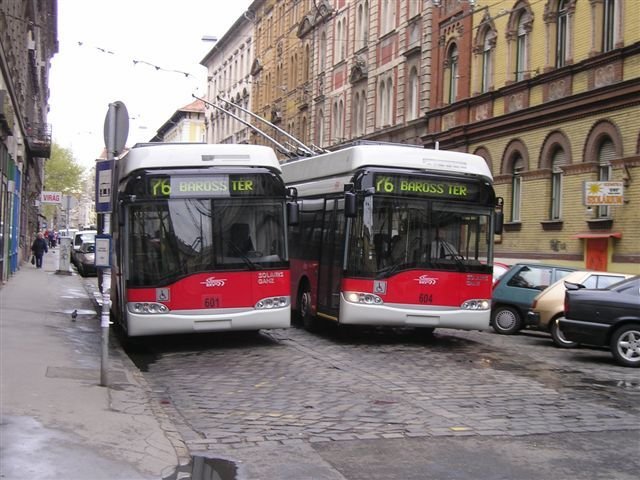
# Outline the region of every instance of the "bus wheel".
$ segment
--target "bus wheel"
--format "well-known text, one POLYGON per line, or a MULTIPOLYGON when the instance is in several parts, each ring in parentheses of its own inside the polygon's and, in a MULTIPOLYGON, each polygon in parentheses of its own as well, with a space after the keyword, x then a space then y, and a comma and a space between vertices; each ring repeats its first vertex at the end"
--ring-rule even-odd
POLYGON ((502 306, 495 309, 492 316, 491 324, 496 333, 507 335, 511 335, 517 333, 521 328, 522 323, 519 312, 512 307, 502 306))
POLYGON ((311 331, 315 331, 317 328, 317 321, 313 315, 311 311, 311 294, 310 289, 308 285, 304 285, 301 289, 298 300, 299 316, 301 318, 304 329, 311 331))

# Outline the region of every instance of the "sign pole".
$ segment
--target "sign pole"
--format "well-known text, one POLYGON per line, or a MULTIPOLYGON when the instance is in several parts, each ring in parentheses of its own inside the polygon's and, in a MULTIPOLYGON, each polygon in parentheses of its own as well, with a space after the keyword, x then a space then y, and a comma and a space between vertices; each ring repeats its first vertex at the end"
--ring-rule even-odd
MULTIPOLYGON (((118 101, 110 104, 105 120, 104 137, 107 154, 107 160, 113 164, 117 155, 121 153, 124 148, 128 134, 128 113, 124 104, 118 101)), ((102 309, 101 316, 102 348, 101 373, 100 386, 108 386, 107 369, 108 365, 110 312, 111 269, 110 265, 111 253, 109 250, 109 260, 102 270, 102 309)), ((111 221, 111 214, 109 208, 103 215, 103 232, 112 238, 111 221)), ((114 204, 109 206, 114 209, 114 204)), ((97 177, 100 172, 96 172, 97 177)))

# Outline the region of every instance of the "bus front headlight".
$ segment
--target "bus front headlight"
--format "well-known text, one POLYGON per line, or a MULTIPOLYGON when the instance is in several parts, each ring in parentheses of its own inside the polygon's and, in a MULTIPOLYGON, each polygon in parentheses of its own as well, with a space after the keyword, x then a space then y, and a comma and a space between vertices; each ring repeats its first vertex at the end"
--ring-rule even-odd
POLYGON ((355 292, 345 291, 344 296, 347 301, 351 303, 370 304, 380 304, 384 303, 381 297, 377 295, 371 293, 361 292, 355 292))
POLYGON ((169 312, 169 308, 165 305, 161 303, 153 302, 131 302, 126 305, 128 309, 131 313, 142 314, 158 314, 165 313, 169 312))
POLYGON ((461 306, 462 309, 471 310, 486 310, 490 309, 491 304, 490 300, 486 299, 470 299, 463 302, 461 306))
POLYGON ((270 297, 259 300, 255 305, 255 309, 266 309, 281 308, 288 307, 290 302, 289 297, 285 296, 279 296, 277 297, 270 297))

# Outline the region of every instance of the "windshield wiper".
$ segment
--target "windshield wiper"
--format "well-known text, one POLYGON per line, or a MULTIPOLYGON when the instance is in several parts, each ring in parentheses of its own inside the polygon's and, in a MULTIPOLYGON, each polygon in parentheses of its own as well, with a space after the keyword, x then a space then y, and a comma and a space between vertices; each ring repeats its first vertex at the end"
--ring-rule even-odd
POLYGON ((445 258, 449 257, 453 259, 458 267, 459 267, 461 271, 467 271, 466 266, 463 261, 464 257, 457 252, 452 246, 445 242, 443 242, 442 245, 447 253, 446 252, 445 258))
POLYGON ((386 267, 385 267, 378 271, 376 275, 376 279, 384 278, 388 278, 395 273, 403 266, 406 264, 397 263, 386 267))
POLYGON ((234 253, 237 253, 237 256, 243 260, 249 268, 251 270, 255 270, 257 269, 257 265, 245 254, 234 244, 227 240, 227 244, 230 246, 234 253))

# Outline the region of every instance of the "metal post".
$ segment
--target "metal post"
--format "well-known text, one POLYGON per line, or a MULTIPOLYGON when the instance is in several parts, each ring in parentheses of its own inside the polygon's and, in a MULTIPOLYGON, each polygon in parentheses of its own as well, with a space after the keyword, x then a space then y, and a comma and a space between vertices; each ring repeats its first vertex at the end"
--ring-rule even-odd
MULTIPOLYGON (((101 373, 100 386, 108 386, 109 337, 110 311, 111 266, 103 268, 102 285, 102 301, 101 324, 102 341, 101 342, 101 373)), ((116 117, 117 105, 110 102, 108 115, 107 158, 114 161, 116 146, 116 117)), ((104 214, 104 225, 103 232, 111 235, 111 230, 110 213, 106 212, 104 214)))

